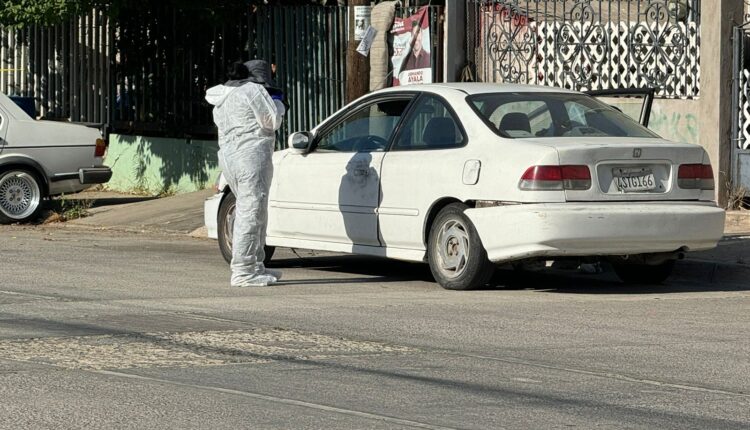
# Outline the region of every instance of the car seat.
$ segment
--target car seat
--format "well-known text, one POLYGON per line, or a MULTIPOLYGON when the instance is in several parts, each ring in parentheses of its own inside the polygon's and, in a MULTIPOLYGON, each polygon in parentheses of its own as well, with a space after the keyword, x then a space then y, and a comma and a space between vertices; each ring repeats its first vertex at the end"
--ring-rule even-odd
MULTIPOLYGON (((511 112, 503 116, 498 127, 502 132, 517 131, 522 131, 531 134, 530 120, 527 114, 518 112, 511 112)), ((507 133, 513 136, 517 136, 517 133, 507 133)))
POLYGON ((423 132, 423 144, 428 148, 450 147, 455 146, 457 141, 456 126, 453 120, 448 117, 438 117, 430 119, 423 132))

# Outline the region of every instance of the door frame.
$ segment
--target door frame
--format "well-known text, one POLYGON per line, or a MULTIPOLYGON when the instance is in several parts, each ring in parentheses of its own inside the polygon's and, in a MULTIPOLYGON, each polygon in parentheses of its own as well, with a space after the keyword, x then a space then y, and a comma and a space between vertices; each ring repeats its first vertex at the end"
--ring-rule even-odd
POLYGON ((642 107, 639 121, 644 127, 648 127, 655 93, 655 88, 628 88, 598 90, 586 91, 583 93, 593 97, 614 97, 631 95, 632 96, 644 96, 644 101, 642 107))

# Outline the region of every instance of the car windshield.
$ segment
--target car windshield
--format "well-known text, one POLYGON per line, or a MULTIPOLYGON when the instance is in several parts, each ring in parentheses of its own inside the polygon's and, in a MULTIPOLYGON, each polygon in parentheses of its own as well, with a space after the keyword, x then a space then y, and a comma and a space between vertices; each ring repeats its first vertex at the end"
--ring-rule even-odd
POLYGON ((652 138, 658 136, 617 109, 589 96, 569 93, 522 93, 509 92, 476 95, 468 98, 469 103, 491 128, 502 136, 512 138, 581 137, 609 137, 652 138))

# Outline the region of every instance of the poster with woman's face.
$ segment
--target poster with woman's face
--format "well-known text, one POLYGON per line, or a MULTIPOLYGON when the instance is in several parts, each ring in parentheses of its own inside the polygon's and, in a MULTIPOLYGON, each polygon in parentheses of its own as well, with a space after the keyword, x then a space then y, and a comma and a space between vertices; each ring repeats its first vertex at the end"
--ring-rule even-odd
POLYGON ((428 7, 422 7, 413 15, 406 18, 396 18, 391 32, 393 36, 393 51, 392 64, 394 73, 393 86, 424 83, 432 83, 431 40, 430 36, 429 13, 428 7))

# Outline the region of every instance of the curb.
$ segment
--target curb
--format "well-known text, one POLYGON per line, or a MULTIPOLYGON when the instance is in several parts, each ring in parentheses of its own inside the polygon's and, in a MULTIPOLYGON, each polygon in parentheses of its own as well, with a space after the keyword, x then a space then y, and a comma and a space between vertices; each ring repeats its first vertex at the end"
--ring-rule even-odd
POLYGON ((738 210, 738 211, 726 211, 725 229, 725 233, 731 234, 738 233, 745 233, 750 232, 750 211, 742 210, 743 211, 738 210))
POLYGON ((742 286, 750 288, 750 265, 727 263, 723 263, 709 260, 693 259, 689 258, 684 260, 678 261, 673 275, 673 279, 687 280, 695 282, 701 282, 713 284, 721 284, 742 286))

